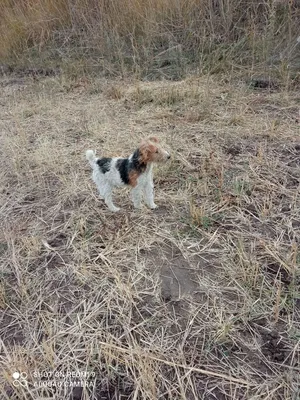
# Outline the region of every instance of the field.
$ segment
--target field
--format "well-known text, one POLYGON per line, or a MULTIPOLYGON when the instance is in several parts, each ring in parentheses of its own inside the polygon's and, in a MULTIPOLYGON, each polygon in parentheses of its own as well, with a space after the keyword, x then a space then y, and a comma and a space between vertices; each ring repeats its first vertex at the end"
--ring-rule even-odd
POLYGON ((284 85, 255 89, 239 77, 190 76, 178 82, 163 81, 149 82, 82 77, 70 80, 62 75, 50 77, 6 75, 1 78, 0 124, 1 128, 1 218, 3 230, 0 237, 1 267, 0 305, 1 309, 1 399, 22 399, 269 399, 299 399, 299 380, 300 296, 299 289, 300 186, 299 91, 284 85), (121 213, 112 214, 98 197, 85 156, 86 149, 96 149, 98 154, 110 156, 130 154, 142 138, 155 134, 172 154, 171 161, 154 169, 157 210, 133 210, 127 189, 115 191, 115 204, 122 207, 121 213), (26 372, 28 385, 14 387, 13 372, 26 372), (70 374, 78 372, 84 387, 72 387, 70 374))
POLYGON ((300 113, 299 0, 79 0, 2 0, 0 18, 0 186, 0 399, 14 400, 300 400, 300 113), (128 188, 115 191, 114 200, 121 212, 111 213, 98 195, 85 154, 89 148, 104 156, 128 156, 146 136, 157 136, 172 156, 166 164, 156 166, 154 174, 156 210, 133 210, 128 188))

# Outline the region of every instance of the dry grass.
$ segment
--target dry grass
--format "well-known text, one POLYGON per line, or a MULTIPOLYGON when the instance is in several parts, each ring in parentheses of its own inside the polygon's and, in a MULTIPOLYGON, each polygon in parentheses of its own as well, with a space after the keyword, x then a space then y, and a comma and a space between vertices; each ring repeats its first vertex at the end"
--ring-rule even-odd
POLYGON ((252 91, 242 83, 218 83, 210 78, 192 78, 176 83, 130 83, 93 80, 66 81, 59 78, 45 78, 38 81, 2 79, 1 126, 1 224, 3 228, 0 239, 1 261, 0 305, 1 309, 1 399, 62 399, 91 399, 296 399, 299 394, 299 343, 300 327, 299 260, 300 215, 299 184, 299 94, 285 91, 252 91), (116 204, 122 205, 122 212, 116 215, 109 212, 97 196, 84 155, 86 149, 93 148, 106 155, 129 154, 139 140, 148 134, 156 134, 172 148, 173 158, 169 164, 156 170, 155 179, 158 210, 133 210, 126 190, 116 193, 116 204), (66 374, 73 372, 87 373, 89 387, 73 389, 69 387, 39 388, 44 370, 44 382, 69 381, 66 374), (13 387, 11 374, 17 370, 28 373, 28 387, 13 387))
POLYGON ((179 79, 192 69, 217 73, 235 69, 239 65, 249 64, 255 72, 259 64, 266 74, 270 74, 270 67, 277 66, 272 73, 294 78, 299 64, 297 36, 299 36, 298 23, 300 16, 299 0, 289 1, 269 1, 225 0, 211 1, 181 0, 175 2, 171 0, 83 0, 75 2, 68 2, 61 0, 2 0, 2 12, 0 18, 0 59, 11 66, 47 67, 48 71, 56 70, 58 66, 72 76, 92 72, 126 76, 128 73, 151 80, 159 78, 179 79))

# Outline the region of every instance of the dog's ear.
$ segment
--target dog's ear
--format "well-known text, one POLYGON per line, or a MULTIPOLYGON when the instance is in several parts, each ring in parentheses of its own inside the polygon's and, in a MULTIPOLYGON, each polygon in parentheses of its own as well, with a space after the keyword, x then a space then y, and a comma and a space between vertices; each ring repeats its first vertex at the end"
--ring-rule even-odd
POLYGON ((154 144, 147 142, 142 142, 142 143, 139 148, 140 156, 140 160, 144 163, 148 163, 151 159, 151 154, 156 152, 157 148, 154 144))
POLYGON ((148 140, 152 141, 150 142, 158 143, 159 141, 157 137, 153 136, 149 137, 148 140))

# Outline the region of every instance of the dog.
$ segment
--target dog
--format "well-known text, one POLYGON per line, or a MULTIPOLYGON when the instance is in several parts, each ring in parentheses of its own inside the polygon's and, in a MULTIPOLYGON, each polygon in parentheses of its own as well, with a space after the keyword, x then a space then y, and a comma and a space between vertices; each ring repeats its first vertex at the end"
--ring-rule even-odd
POLYGON ((159 141, 156 137, 149 137, 141 142, 138 148, 127 158, 109 158, 105 157, 101 158, 97 158, 93 150, 86 150, 86 157, 92 168, 92 178, 97 187, 101 197, 112 212, 117 212, 121 209, 113 205, 112 194, 113 187, 119 187, 127 185, 132 187, 131 194, 131 198, 135 208, 140 209, 143 193, 145 196, 145 202, 150 209, 154 209, 158 207, 154 202, 153 165, 153 163, 158 163, 165 162, 170 158, 170 154, 160 146, 159 141))

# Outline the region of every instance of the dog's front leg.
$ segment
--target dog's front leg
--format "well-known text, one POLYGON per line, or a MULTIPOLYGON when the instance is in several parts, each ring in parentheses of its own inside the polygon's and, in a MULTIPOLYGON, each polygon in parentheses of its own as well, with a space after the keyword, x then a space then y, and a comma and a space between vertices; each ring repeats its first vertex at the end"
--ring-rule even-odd
POLYGON ((133 202, 134 208, 140 209, 141 207, 141 201, 142 193, 141 188, 139 185, 135 187, 131 190, 131 198, 133 202))
POLYGON ((152 209, 154 209, 158 207, 154 202, 154 185, 152 179, 148 182, 147 182, 144 188, 145 197, 145 201, 148 207, 152 209))

